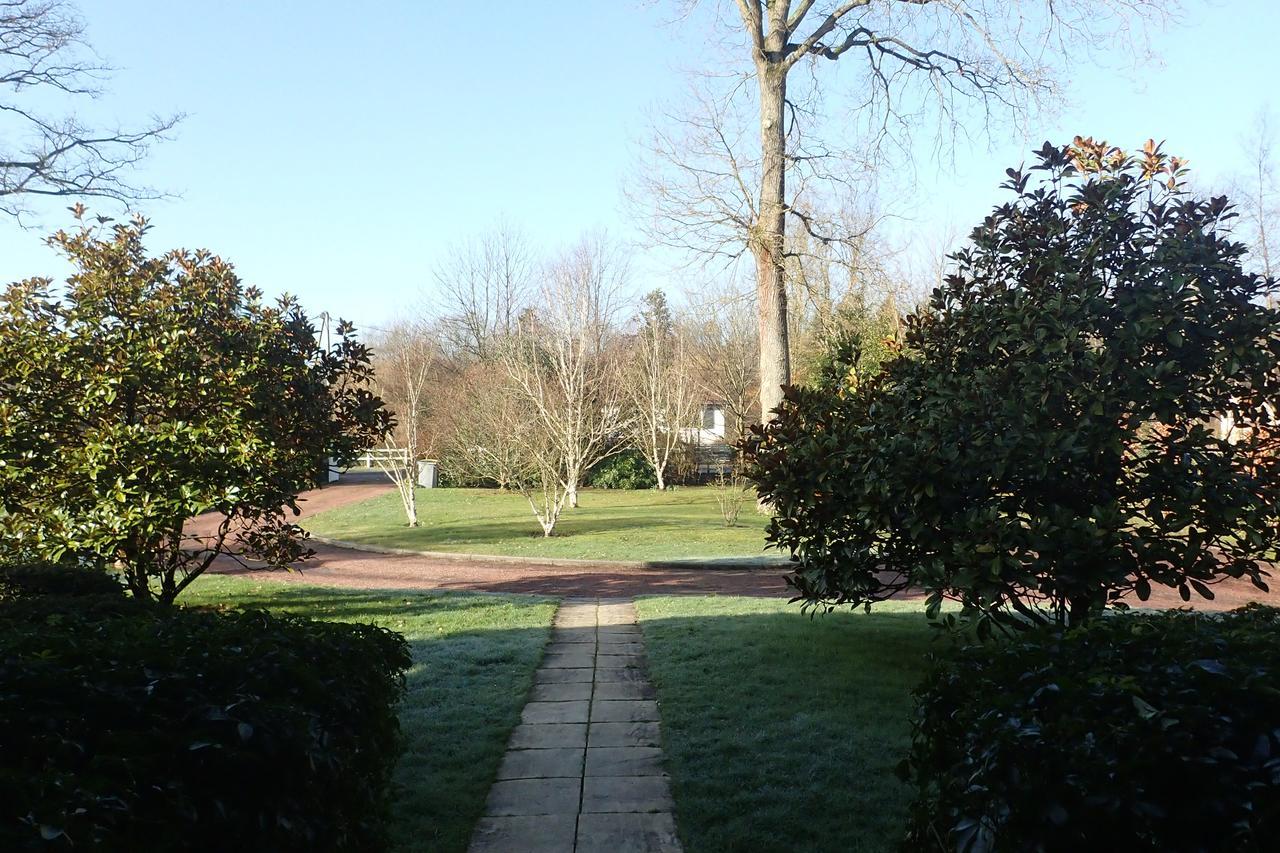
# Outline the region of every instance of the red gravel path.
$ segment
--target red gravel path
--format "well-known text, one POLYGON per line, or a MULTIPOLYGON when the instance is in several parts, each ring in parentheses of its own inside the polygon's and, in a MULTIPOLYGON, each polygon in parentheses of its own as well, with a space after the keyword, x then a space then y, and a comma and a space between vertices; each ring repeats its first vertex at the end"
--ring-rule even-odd
MULTIPOLYGON (((780 569, 734 570, 712 568, 706 569, 627 568, 588 564, 571 566, 464 558, 448 558, 370 553, 315 543, 316 556, 302 564, 300 572, 247 570, 227 564, 217 569, 220 573, 349 588, 438 589, 547 594, 556 596, 627 597, 649 594, 718 594, 756 596, 784 596, 788 594, 780 569)), ((317 513, 381 494, 393 488, 382 475, 357 474, 345 476, 339 483, 302 494, 302 521, 317 513)), ((1217 598, 1209 602, 1194 596, 1188 605, 1201 610, 1226 610, 1257 600, 1280 606, 1280 571, 1275 573, 1272 593, 1262 593, 1247 582, 1227 581, 1213 586, 1217 598)), ((1133 606, 1160 607, 1187 607, 1174 590, 1157 589, 1146 604, 1131 599, 1133 606)))
MULTIPOLYGON (((356 588, 413 589, 443 589, 546 594, 558 596, 629 597, 645 594, 721 594, 755 596, 782 596, 788 592, 779 569, 756 570, 627 568, 588 564, 571 566, 464 558, 457 559, 363 552, 314 543, 315 557, 300 565, 301 572, 247 570, 227 564, 216 569, 221 573, 312 584, 356 588)), ((352 474, 335 484, 302 494, 302 521, 317 513, 384 493, 393 487, 382 475, 352 474)))

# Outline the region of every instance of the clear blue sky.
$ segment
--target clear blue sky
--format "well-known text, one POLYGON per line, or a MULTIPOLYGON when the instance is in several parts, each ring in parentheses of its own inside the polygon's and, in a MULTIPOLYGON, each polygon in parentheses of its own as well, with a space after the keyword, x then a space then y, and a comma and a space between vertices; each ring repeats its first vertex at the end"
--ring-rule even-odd
MULTIPOLYGON (((492 1, 487 3, 391 2, 369 5, 322 2, 173 3, 156 0, 83 0, 91 42, 120 69, 94 113, 127 123, 150 113, 189 112, 173 141, 158 147, 138 178, 182 195, 145 207, 154 222, 151 249, 205 246, 234 262, 244 278, 269 292, 297 292, 314 314, 326 309, 365 326, 379 326, 430 291, 430 267, 450 243, 484 229, 502 215, 522 228, 541 246, 553 251, 588 228, 605 227, 623 238, 635 235, 618 192, 651 112, 682 91, 681 68, 698 66, 703 37, 698 18, 681 28, 666 25, 675 4, 632 0, 492 1)), ((1165 67, 1144 69, 1138 79, 1087 66, 1073 67, 1067 85, 1072 103, 1032 134, 1035 142, 1083 133, 1129 146, 1154 135, 1212 179, 1238 168, 1238 139, 1276 84, 1280 15, 1273 0, 1189 0, 1185 23, 1155 41, 1165 67)), ((1026 139, 999 139, 956 152, 954 164, 921 163, 916 221, 898 227, 927 231, 949 221, 968 227, 995 201, 1004 167, 1025 159, 1026 139)), ((66 272, 34 233, 0 221, 0 280, 66 272)), ((663 265, 642 257, 637 261, 637 289, 662 284, 663 265)), ((51 206, 39 221, 47 230, 70 223, 60 206, 51 206)))

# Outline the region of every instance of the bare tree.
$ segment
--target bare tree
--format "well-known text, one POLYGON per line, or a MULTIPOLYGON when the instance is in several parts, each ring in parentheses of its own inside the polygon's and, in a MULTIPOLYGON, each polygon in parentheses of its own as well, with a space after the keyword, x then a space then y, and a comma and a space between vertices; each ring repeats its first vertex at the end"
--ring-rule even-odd
POLYGON ((1276 149, 1276 133, 1269 110, 1260 110, 1250 130, 1242 139, 1242 147, 1248 158, 1246 173, 1233 181, 1232 196, 1250 232, 1249 239, 1252 255, 1266 277, 1273 277, 1280 273, 1280 178, 1277 174, 1276 149))
MULTIPOLYGON (((615 318, 627 272, 626 258, 602 234, 584 238, 551 265, 544 276, 538 314, 528 313, 504 353, 504 365, 532 416, 526 430, 532 448, 552 448, 558 456, 557 468, 569 507, 578 506, 578 487, 590 467, 621 449, 623 414, 617 367, 609 353, 615 318)), ((549 451, 539 450, 538 460, 549 451)))
POLYGON ((159 197, 157 191, 128 182, 127 173, 147 154, 151 143, 163 138, 181 119, 180 115, 154 119, 142 129, 94 129, 73 115, 47 116, 18 97, 32 90, 73 99, 101 95, 99 85, 113 69, 96 59, 85 38, 85 25, 73 6, 61 0, 0 0, 0 89, 8 89, 9 97, 0 97, 0 114, 8 119, 0 146, 0 212, 19 219, 30 210, 27 203, 32 196, 96 197, 128 202, 159 197))
POLYGON ((447 342, 455 352, 474 360, 489 361, 496 355, 495 342, 511 335, 515 330, 520 313, 527 307, 537 265, 534 253, 523 235, 508 223, 500 222, 495 228, 475 239, 454 248, 433 273, 441 292, 441 325, 447 342))
POLYGON ((639 319, 639 325, 627 359, 624 375, 631 441, 655 472, 658 490, 665 490, 667 469, 681 443, 681 431, 693 424, 697 411, 697 401, 684 341, 675 326, 664 295, 660 289, 646 295, 639 319))
POLYGON ((847 176, 843 158, 816 134, 820 113, 818 64, 842 60, 859 72, 852 110, 877 141, 920 127, 925 109, 943 126, 964 132, 961 113, 965 103, 975 104, 984 126, 998 113, 1025 115, 1060 92, 1055 60, 1068 56, 1074 62, 1111 35, 1139 33, 1149 22, 1163 19, 1176 0, 1004 0, 733 0, 751 71, 731 77, 723 98, 706 98, 684 137, 658 135, 652 153, 668 167, 648 186, 657 199, 655 214, 686 234, 689 249, 733 257, 744 248, 752 255, 756 274, 761 402, 766 416, 781 401, 782 387, 790 381, 786 275, 788 219, 820 243, 845 238, 812 219, 804 198, 814 190, 793 185, 799 175, 803 184, 847 176), (755 132, 746 131, 738 120, 744 101, 755 104, 755 132))
POLYGON ((459 479, 490 483, 505 491, 528 481, 532 471, 521 438, 529 422, 528 411, 505 371, 495 371, 491 365, 479 363, 450 377, 456 393, 448 397, 446 404, 453 417, 448 426, 447 456, 459 479))
POLYGON ((543 532, 544 538, 552 536, 559 519, 572 494, 566 483, 563 451, 558 437, 554 431, 542 429, 525 429, 516 434, 521 447, 523 463, 516 476, 514 482, 521 495, 525 497, 543 532))
POLYGON ((688 351, 698 386, 704 397, 723 405, 730 426, 725 439, 734 441, 745 433, 748 424, 758 422, 760 415, 758 389, 758 342, 754 321, 754 307, 750 295, 726 289, 705 289, 696 301, 692 301, 682 321, 682 333, 688 342, 688 351))
POLYGON ((387 439, 386 453, 374 456, 379 467, 395 485, 403 505, 409 527, 417 527, 419 523, 417 508, 417 465, 422 456, 421 425, 427 413, 427 392, 439 367, 439 353, 430 330, 421 323, 405 322, 384 331, 377 348, 377 372, 379 392, 397 415, 397 427, 387 439))

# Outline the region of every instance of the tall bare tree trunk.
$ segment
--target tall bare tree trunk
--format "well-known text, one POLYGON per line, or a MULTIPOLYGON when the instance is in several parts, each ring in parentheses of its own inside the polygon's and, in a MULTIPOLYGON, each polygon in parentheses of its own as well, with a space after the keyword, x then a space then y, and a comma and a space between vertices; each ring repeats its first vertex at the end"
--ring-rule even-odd
MULTIPOLYGON (((751 237, 751 249, 756 265, 759 321, 760 395, 762 419, 766 422, 772 419, 772 412, 782 401, 782 387, 790 382, 790 367, 787 322, 787 306, 783 251, 785 232, 785 174, 786 138, 784 120, 787 69, 764 57, 757 57, 757 68, 760 90, 760 128, 762 148, 762 173, 756 233, 751 237)), ((782 44, 771 44, 785 39, 785 29, 778 28, 769 34, 767 54, 781 55, 782 44)))

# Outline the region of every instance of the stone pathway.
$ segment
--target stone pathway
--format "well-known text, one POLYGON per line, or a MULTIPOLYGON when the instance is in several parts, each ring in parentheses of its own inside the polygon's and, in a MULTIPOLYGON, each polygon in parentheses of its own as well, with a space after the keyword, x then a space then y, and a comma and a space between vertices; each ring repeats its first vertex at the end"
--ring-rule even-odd
POLYGON ((556 615, 552 636, 519 726, 515 729, 488 799, 486 814, 476 827, 469 853, 678 853, 681 849, 675 830, 673 806, 660 748, 658 707, 646 673, 643 641, 632 602, 618 599, 565 599, 556 615))

